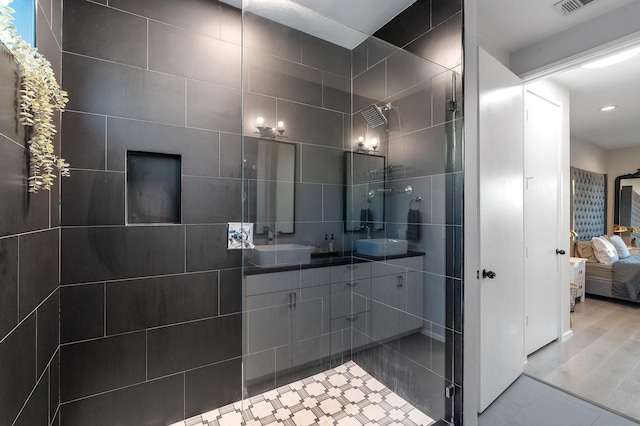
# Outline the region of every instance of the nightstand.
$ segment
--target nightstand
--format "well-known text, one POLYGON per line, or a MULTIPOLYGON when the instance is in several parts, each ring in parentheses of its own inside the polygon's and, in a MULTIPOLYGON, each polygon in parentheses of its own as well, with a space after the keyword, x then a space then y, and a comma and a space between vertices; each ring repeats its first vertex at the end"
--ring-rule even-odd
POLYGON ((570 282, 578 287, 577 297, 580 297, 580 301, 584 303, 585 297, 585 279, 586 259, 582 258, 572 257, 570 259, 571 269, 570 282))

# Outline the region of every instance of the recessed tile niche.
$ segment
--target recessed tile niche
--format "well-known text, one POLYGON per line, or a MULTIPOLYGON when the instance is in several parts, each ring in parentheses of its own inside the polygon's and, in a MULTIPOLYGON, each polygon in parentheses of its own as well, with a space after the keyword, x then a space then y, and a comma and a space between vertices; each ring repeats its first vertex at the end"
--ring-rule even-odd
POLYGON ((127 151, 127 224, 137 224, 180 223, 181 219, 181 156, 173 155, 143 152, 127 151))

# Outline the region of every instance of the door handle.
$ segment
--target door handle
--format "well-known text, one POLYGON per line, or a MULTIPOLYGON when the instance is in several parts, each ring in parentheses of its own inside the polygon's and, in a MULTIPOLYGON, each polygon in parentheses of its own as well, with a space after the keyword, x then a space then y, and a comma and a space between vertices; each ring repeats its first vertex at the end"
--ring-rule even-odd
POLYGON ((566 254, 565 250, 560 249, 556 249, 556 254, 559 255, 564 255, 566 254))
POLYGON ((483 279, 484 278, 494 279, 496 277, 496 273, 492 271, 489 271, 483 270, 482 275, 483 279))

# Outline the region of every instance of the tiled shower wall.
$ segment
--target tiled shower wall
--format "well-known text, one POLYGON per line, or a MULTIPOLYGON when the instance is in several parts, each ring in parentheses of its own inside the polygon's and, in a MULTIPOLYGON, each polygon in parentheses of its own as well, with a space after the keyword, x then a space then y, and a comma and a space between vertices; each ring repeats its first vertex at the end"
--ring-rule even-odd
MULTIPOLYGON (((4 47, 0 46, 0 382, 0 425, 45 425, 58 423, 59 347, 59 273, 58 262, 59 233, 58 202, 59 180, 50 192, 42 190, 37 194, 27 193, 28 159, 24 127, 18 124, 16 105, 18 85, 16 64, 4 47)), ((43 0, 38 2, 36 31, 38 49, 49 59, 56 75, 60 77, 61 0, 43 0)), ((61 144, 58 137, 53 141, 58 152, 61 144)), ((54 123, 59 125, 59 116, 55 116, 54 123)))
MULTIPOLYGON (((81 0, 64 1, 63 82, 71 100, 63 119, 63 153, 74 169, 62 187, 61 276, 61 415, 63 424, 170 423, 242 398, 241 363, 241 253, 226 250, 226 222, 241 220, 241 47, 241 11, 213 1, 111 0, 103 4, 81 0), (182 155, 182 224, 127 226, 125 214, 125 150, 157 152, 182 155)), ((344 135, 349 132, 351 52, 248 14, 245 23, 245 133, 251 137, 256 116, 286 121, 288 142, 297 144, 296 233, 279 239, 311 242, 333 232, 340 241, 342 226, 342 159, 344 135)), ((247 153, 258 142, 249 136, 245 140, 247 153)))
POLYGON ((227 160, 227 152, 239 152, 241 113, 241 24, 239 11, 212 1, 126 0, 101 1, 65 0, 63 22, 63 86, 71 99, 62 121, 62 152, 74 169, 62 187, 61 236, 61 380, 60 391, 62 424, 167 424, 238 399, 241 395, 241 305, 240 252, 226 250, 226 222, 241 220, 241 177, 234 174, 239 160, 227 160), (182 168, 182 196, 181 223, 156 225, 125 225, 126 150, 181 155, 182 168))
MULTIPOLYGON (((386 152, 388 165, 400 170, 387 181, 387 187, 399 191, 385 197, 385 236, 397 239, 406 228, 409 208, 419 208, 421 216, 420 239, 410 241, 410 249, 426 253, 421 273, 424 286, 424 297, 421 333, 431 340, 420 340, 420 351, 410 351, 397 342, 380 343, 372 350, 354 354, 354 360, 376 378, 434 418, 448 418, 461 415, 451 410, 450 400, 443 400, 444 388, 453 383, 458 386, 457 399, 461 402, 462 282, 462 69, 462 9, 460 0, 434 0, 416 2, 353 51, 354 135, 362 128, 359 110, 374 102, 389 104, 389 132, 383 139, 382 152, 386 152), (455 114, 449 108, 448 100, 454 100, 453 87, 455 81, 457 106, 455 114), (403 192, 408 184, 412 187, 411 195, 403 192), (420 196, 421 202, 410 201, 420 196)), ((402 320, 411 313, 381 305, 380 310, 388 311, 389 319, 402 320)))

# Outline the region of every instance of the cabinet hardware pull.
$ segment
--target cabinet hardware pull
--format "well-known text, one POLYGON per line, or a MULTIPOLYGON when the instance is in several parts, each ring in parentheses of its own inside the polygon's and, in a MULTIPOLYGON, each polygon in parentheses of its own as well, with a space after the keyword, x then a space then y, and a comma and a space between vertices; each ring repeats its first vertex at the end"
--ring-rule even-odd
POLYGON ((292 293, 293 297, 293 307, 295 308, 297 305, 297 293, 295 292, 292 293))
POLYGON ((346 317, 347 321, 353 322, 354 321, 358 318, 358 315, 351 315, 346 317))
POLYGON ((401 275, 399 275, 395 278, 397 278, 397 282, 396 286, 398 287, 402 287, 403 285, 403 276, 401 275))
POLYGON ((356 281, 352 282, 348 282, 347 285, 348 286, 353 287, 359 284, 358 283, 357 281, 356 281))
POLYGON ((347 267, 346 265, 347 269, 352 270, 358 269, 358 265, 347 265, 347 267))

